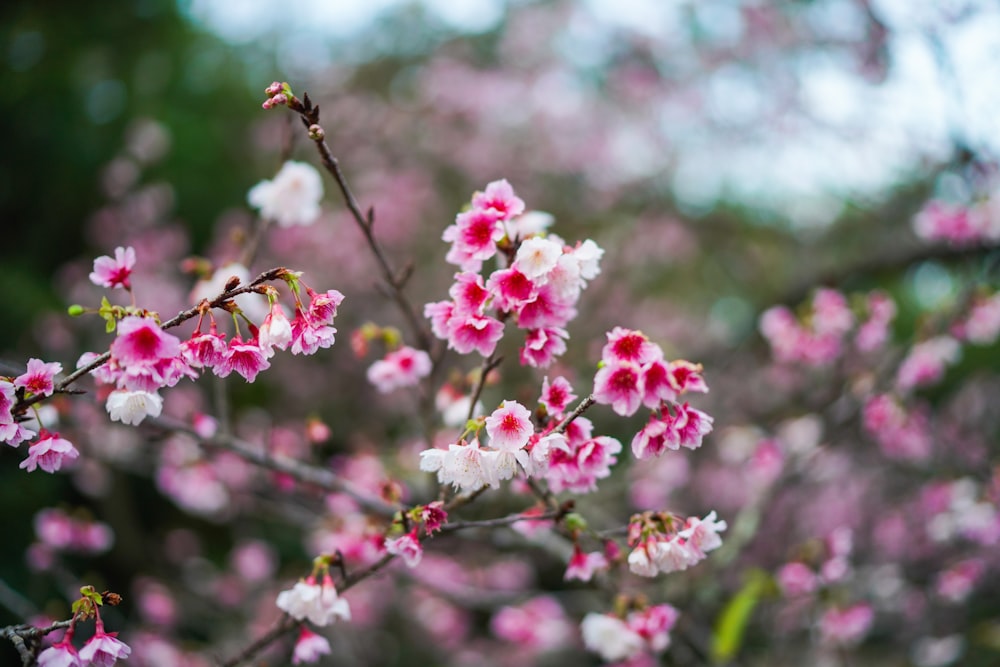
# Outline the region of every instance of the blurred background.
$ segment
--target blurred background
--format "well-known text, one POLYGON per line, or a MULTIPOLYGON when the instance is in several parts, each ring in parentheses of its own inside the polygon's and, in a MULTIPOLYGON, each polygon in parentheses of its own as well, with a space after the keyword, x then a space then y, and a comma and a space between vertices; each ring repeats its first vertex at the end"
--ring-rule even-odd
MULTIPOLYGON (((299 0, 110 0, 102 4, 6 2, 0 10, 0 40, 5 148, 0 165, 0 288, 7 308, 0 322, 3 374, 16 375, 30 355, 74 366, 79 353, 106 344, 100 324, 64 317, 68 303, 97 304, 102 293, 85 280, 94 257, 131 243, 141 258, 135 285, 142 303, 169 315, 185 307, 198 267, 237 260, 255 222, 245 192, 290 158, 316 162, 292 114, 261 111, 264 87, 276 79, 319 102, 328 139, 364 206, 374 206, 378 233, 400 265, 412 257, 418 267, 409 289, 417 304, 443 298, 452 277, 439 236, 474 190, 506 177, 530 208, 553 213, 563 239, 592 238, 607 250, 603 274, 585 294, 565 368, 583 394, 606 331, 617 324, 645 330, 669 355, 704 362, 721 441, 729 427, 737 441, 795 425, 803 414, 829 415, 816 378, 782 384, 792 395, 769 391, 768 348, 756 332, 759 313, 776 302, 796 307, 823 284, 849 292, 881 288, 897 300, 896 337, 904 343, 973 284, 996 285, 996 251, 986 246, 928 246, 913 233, 912 220, 930 198, 967 205, 994 195, 1000 135, 1000 4, 989 0, 462 0, 299 0)), ((267 543, 275 563, 306 562, 308 550, 276 515, 235 523, 237 490, 216 508, 149 485, 160 454, 142 452, 136 430, 103 426, 92 433, 103 461, 73 476, 29 477, 15 468, 20 453, 0 452, 0 506, 9 546, 0 557, 0 578, 20 584, 0 610, 0 622, 17 618, 18 594, 41 604, 53 596, 53 583, 24 551, 34 538, 30 518, 43 506, 79 507, 113 526, 117 545, 99 557, 72 562, 72 566, 128 593, 150 559, 176 574, 197 552, 201 569, 185 581, 217 584, 227 558, 244 545, 267 543), (169 541, 180 556, 161 554, 169 541)), ((378 443, 406 440, 409 404, 362 391, 365 363, 352 359, 345 344, 337 358, 287 359, 262 383, 229 389, 246 429, 320 417, 332 430, 322 456, 378 452, 385 466, 405 469, 412 461, 378 443), (278 419, 261 413, 279 400, 287 407, 278 419)), ((338 324, 343 338, 367 319, 401 327, 398 315, 378 295, 361 240, 329 184, 321 223, 269 236, 250 270, 283 264, 302 270, 316 289, 337 288, 349 296, 338 324)), ((701 474, 665 470, 648 484, 666 486, 693 512, 711 508, 718 489, 740 484, 733 456, 701 474)), ((982 382, 979 401, 996 387, 996 347, 971 350, 928 399, 934 407, 949 405, 970 376, 982 382)), ((997 627, 988 594, 960 625, 986 636, 961 664, 993 664, 997 627)), ((886 630, 877 638, 871 664, 944 665, 917 656, 914 641, 886 630)), ((717 590, 683 593, 710 624, 739 582, 735 575, 717 590)), ((834 414, 822 441, 857 441, 858 427, 834 414)), ((191 620, 174 624, 179 644, 217 641, 191 620)), ((71 425, 96 425, 102 407, 78 408, 60 405, 71 425)), ((180 414, 211 405, 211 387, 172 401, 180 414)), ((593 420, 626 443, 639 425, 601 415, 593 420)), ((753 566, 773 567, 790 549, 758 547, 753 566)), ((374 657, 359 650, 360 664, 404 664, 403 651, 374 657)), ((770 659, 764 633, 757 633, 746 660, 770 659)), ((991 453, 995 432, 970 426, 991 453)), ((502 382, 513 385, 531 375, 512 367, 502 382)), ((920 484, 934 475, 926 466, 907 479, 920 484)), ((737 493, 728 502, 733 511, 748 501, 737 493)), ((543 582, 561 574, 549 562, 543 582)))

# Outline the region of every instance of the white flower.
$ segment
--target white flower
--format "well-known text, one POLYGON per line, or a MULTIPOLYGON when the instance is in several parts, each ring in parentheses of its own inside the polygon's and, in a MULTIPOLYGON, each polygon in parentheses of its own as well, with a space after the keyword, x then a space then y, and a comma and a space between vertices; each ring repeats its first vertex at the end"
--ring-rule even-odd
POLYGON ((577 248, 573 252, 574 257, 579 261, 581 276, 586 280, 591 280, 601 273, 599 264, 604 252, 594 241, 587 239, 577 248))
POLYGON ((324 195, 321 176, 315 168, 306 163, 290 161, 284 164, 273 180, 260 182, 249 191, 247 199, 250 205, 259 209, 262 217, 276 221, 280 226, 305 225, 310 224, 319 216, 320 210, 319 203, 324 195))
POLYGON ((330 624, 338 618, 349 621, 351 617, 349 606, 346 600, 338 596, 336 589, 327 576, 322 585, 301 580, 291 589, 280 592, 276 601, 277 606, 296 620, 306 619, 318 626, 324 626, 330 624))
POLYGON ((584 644, 588 650, 598 653, 605 660, 611 662, 621 661, 635 656, 643 649, 644 643, 642 637, 628 627, 625 622, 620 619, 605 614, 589 613, 583 620, 581 624, 581 632, 584 644))
POLYGON ((655 577, 659 572, 658 566, 650 560, 648 551, 643 545, 633 550, 628 557, 628 564, 631 572, 640 576, 647 577, 655 577))
POLYGON ((551 214, 540 211, 529 211, 506 222, 508 235, 513 239, 523 239, 531 235, 540 233, 544 231, 554 223, 554 218, 551 214))
POLYGON ((518 250, 514 265, 524 276, 533 281, 543 277, 554 268, 562 255, 562 245, 550 239, 534 237, 523 242, 518 250))
POLYGON ((106 407, 112 421, 117 421, 131 425, 138 425, 148 416, 157 417, 161 414, 162 406, 162 399, 158 394, 144 391, 137 391, 115 390, 108 395, 106 407))

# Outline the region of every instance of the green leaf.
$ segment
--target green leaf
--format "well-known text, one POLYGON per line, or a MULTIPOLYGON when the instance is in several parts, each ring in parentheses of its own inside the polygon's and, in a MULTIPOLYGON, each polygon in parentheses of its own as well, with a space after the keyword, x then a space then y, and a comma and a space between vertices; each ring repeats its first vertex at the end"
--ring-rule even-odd
POLYGON ((742 645, 744 634, 752 613, 768 586, 769 576, 759 570, 750 571, 741 590, 735 594, 722 611, 717 619, 712 644, 712 660, 717 664, 728 662, 738 653, 742 645))

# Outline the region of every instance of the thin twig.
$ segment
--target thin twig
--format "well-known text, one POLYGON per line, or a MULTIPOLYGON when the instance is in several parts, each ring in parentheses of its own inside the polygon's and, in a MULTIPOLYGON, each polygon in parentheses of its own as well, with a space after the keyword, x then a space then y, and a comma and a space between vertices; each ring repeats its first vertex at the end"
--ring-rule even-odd
POLYGON ((173 432, 180 432, 195 438, 206 446, 225 450, 233 453, 247 461, 268 469, 288 475, 302 482, 316 486, 326 491, 347 495, 365 510, 382 517, 391 518, 403 508, 360 491, 353 485, 329 470, 309 465, 290 458, 270 456, 266 451, 262 451, 250 443, 230 435, 218 434, 211 438, 203 438, 189 425, 173 419, 162 417, 148 420, 154 424, 173 432))
MULTIPOLYGON (((221 307, 226 302, 241 294, 256 293, 256 287, 264 283, 279 279, 288 270, 283 267, 276 267, 260 274, 247 285, 237 287, 223 292, 213 300, 201 303, 187 310, 183 311, 160 325, 163 330, 175 327, 188 320, 200 315, 204 309, 221 307)), ((106 363, 110 359, 111 353, 107 351, 97 357, 89 363, 77 369, 55 385, 54 391, 61 392, 84 375, 106 363)), ((24 414, 28 407, 43 400, 46 396, 42 394, 37 394, 32 397, 17 401, 12 409, 12 413, 16 416, 24 414)))

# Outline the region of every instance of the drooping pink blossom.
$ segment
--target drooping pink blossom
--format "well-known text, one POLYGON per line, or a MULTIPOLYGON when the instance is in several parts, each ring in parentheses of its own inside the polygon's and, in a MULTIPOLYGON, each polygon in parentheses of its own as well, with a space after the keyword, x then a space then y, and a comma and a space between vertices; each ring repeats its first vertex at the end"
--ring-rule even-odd
MULTIPOLYGON (((83 667, 84 663, 81 662, 79 654, 66 636, 55 644, 41 652, 38 656, 36 664, 40 667, 83 667)), ((67 636, 71 634, 67 631, 67 636)))
POLYGON ((228 347, 225 336, 217 332, 214 321, 208 333, 195 332, 190 339, 184 341, 181 345, 181 355, 188 364, 195 368, 212 368, 224 360, 228 347))
POLYGON ((397 538, 385 540, 385 548, 388 553, 401 557, 406 565, 411 568, 416 567, 420 562, 423 555, 423 549, 418 537, 416 527, 412 531, 397 538))
POLYGON ((80 651, 79 655, 81 663, 95 667, 112 667, 119 659, 123 660, 128 658, 131 653, 131 648, 123 642, 117 639, 117 633, 106 633, 100 620, 98 618, 96 632, 87 642, 80 651))
POLYGON ((308 288, 307 292, 310 297, 310 302, 308 310, 308 315, 311 321, 328 325, 332 324, 337 312, 338 308, 344 300, 345 296, 337 290, 333 289, 320 293, 308 288))
POLYGON ((600 552, 594 552, 586 553, 576 544, 564 575, 564 581, 577 580, 586 582, 591 580, 595 573, 600 570, 604 570, 608 568, 608 562, 604 554, 600 552))
POLYGON ((39 359, 31 358, 27 364, 27 369, 25 373, 15 378, 13 383, 15 387, 24 388, 28 393, 36 395, 51 396, 54 390, 54 376, 62 371, 62 365, 56 362, 46 363, 39 359))
POLYGON ((95 259, 93 272, 89 275, 89 279, 96 285, 108 288, 122 287, 127 290, 131 290, 130 278, 136 261, 135 250, 131 247, 124 248, 116 247, 114 258, 107 256, 101 256, 95 259))
POLYGON ((79 453, 69 441, 60 437, 58 433, 50 433, 43 428, 39 435, 39 439, 32 443, 28 450, 28 458, 21 462, 20 468, 31 472, 40 467, 44 472, 52 473, 59 470, 66 463, 78 458, 79 453))
MULTIPOLYGON (((449 289, 449 294, 453 300, 453 308, 460 313, 482 315, 486 301, 490 298, 492 290, 487 289, 480 274, 471 272, 460 272, 455 275, 455 281, 449 289)), ((446 316, 451 318, 451 312, 446 316)))
POLYGON ((318 661, 322 655, 329 655, 332 651, 329 641, 324 637, 309 630, 306 626, 302 626, 301 630, 293 651, 292 661, 294 665, 306 663, 314 663, 318 661))
POLYGON ((421 520, 428 535, 433 534, 435 531, 440 530, 441 526, 447 521, 447 514, 443 507, 444 503, 440 501, 435 501, 423 506, 421 513, 421 520))
POLYGON ((293 355, 311 355, 322 349, 331 347, 335 342, 335 336, 337 329, 322 321, 314 318, 298 309, 295 318, 291 321, 292 331, 292 343, 290 349, 293 355))
POLYGON ((247 381, 252 383, 260 372, 269 368, 270 364, 255 338, 244 342, 241 337, 237 335, 230 339, 228 347, 221 362, 213 367, 213 372, 219 377, 226 377, 235 371, 247 381))
POLYGON ((163 400, 156 392, 119 390, 114 390, 108 396, 105 406, 111 420, 131 425, 139 425, 147 416, 158 417, 161 413, 163 400))

